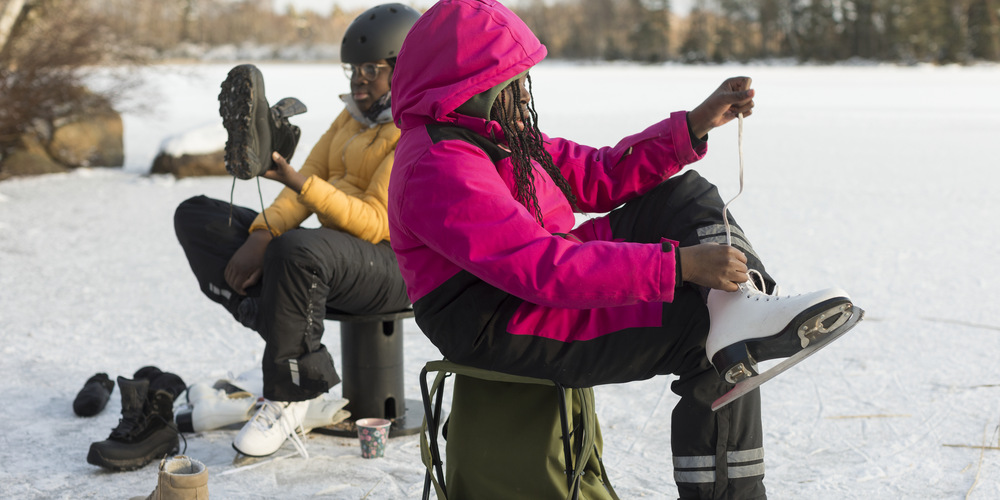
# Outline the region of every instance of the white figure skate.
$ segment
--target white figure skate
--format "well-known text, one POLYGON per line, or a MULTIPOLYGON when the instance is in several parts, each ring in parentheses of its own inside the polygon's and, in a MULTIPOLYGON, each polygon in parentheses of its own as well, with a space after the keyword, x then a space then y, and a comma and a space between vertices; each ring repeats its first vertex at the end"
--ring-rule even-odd
POLYGON ((706 343, 706 354, 724 380, 737 386, 712 404, 715 410, 747 393, 796 364, 853 328, 863 317, 864 311, 854 305, 846 292, 837 287, 794 296, 769 295, 758 290, 749 280, 736 292, 711 290, 707 299, 711 324, 706 343), (757 362, 780 358, 787 358, 762 374, 757 369, 757 362))
POLYGON ((175 420, 181 432, 199 432, 223 428, 246 422, 252 417, 258 400, 257 396, 245 391, 227 393, 223 390, 213 388, 205 384, 193 384, 188 388, 187 401, 184 408, 175 413, 175 420))
MULTIPOLYGON (((201 383, 191 384, 186 393, 186 397, 178 398, 174 408, 175 420, 181 432, 199 432, 241 425, 253 417, 263 390, 263 375, 259 367, 244 372, 237 376, 231 374, 226 378, 217 380, 212 386, 201 383)), ((332 426, 352 416, 345 408, 349 400, 329 394, 324 394, 309 401, 309 405, 301 426, 306 433, 316 428, 332 426)))

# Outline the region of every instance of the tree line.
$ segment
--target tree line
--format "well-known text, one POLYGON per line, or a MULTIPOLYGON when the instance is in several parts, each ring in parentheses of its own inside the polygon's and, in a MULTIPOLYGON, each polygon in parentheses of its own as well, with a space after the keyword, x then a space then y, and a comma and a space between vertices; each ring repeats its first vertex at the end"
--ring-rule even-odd
MULTIPOLYGON (((691 0, 691 11, 680 15, 671 10, 671 0, 518 0, 509 4, 547 45, 551 58, 571 60, 628 60, 649 63, 667 62, 704 63, 774 59, 826 63, 855 59, 900 63, 969 64, 981 61, 1000 61, 1000 0, 691 0)), ((237 45, 285 47, 322 46, 331 48, 321 56, 335 60, 343 32, 362 9, 342 10, 336 2, 329 12, 274 11, 272 0, 0 0, 0 164, 6 151, 33 136, 45 135, 51 124, 77 109, 105 101, 111 104, 130 87, 128 82, 98 94, 88 91, 81 82, 87 71, 101 65, 128 66, 206 54, 206 48, 237 45)), ((275 50, 268 56, 281 58, 281 51, 275 50)))
POLYGON ((683 15, 672 13, 670 0, 562 0, 554 3, 541 0, 522 0, 516 10, 536 32, 555 57, 567 59, 622 59, 650 62, 674 61, 692 63, 778 59, 823 63, 859 59, 907 64, 924 63, 942 64, 1000 60, 1000 0, 693 0, 691 11, 683 15))
MULTIPOLYGON (((569 60, 628 60, 653 63, 661 62, 706 63, 776 59, 824 63, 857 59, 909 64, 923 62, 937 64, 1000 61, 1000 0, 689 0, 690 12, 674 13, 671 0, 511 0, 508 5, 524 19, 549 49, 550 57, 569 60)), ((37 8, 58 3, 89 11, 89 21, 135 53, 140 51, 150 60, 183 56, 185 47, 216 47, 225 45, 320 46, 338 47, 345 28, 362 9, 344 10, 335 1, 329 12, 296 11, 293 7, 277 13, 269 0, 0 0, 0 4, 18 1, 37 8)))

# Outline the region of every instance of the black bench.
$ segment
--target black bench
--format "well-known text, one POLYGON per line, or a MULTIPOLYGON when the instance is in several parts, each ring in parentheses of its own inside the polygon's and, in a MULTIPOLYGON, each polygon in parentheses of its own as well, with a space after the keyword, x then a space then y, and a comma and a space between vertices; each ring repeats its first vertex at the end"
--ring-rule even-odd
POLYGON ((351 418, 333 426, 315 430, 330 434, 349 437, 356 436, 355 420, 363 418, 384 418, 392 421, 390 437, 414 434, 420 431, 423 419, 423 409, 421 400, 406 400, 404 392, 404 364, 403 319, 414 317, 411 309, 392 313, 360 316, 329 312, 325 319, 340 322, 342 396, 349 401, 345 408, 351 413, 351 418))

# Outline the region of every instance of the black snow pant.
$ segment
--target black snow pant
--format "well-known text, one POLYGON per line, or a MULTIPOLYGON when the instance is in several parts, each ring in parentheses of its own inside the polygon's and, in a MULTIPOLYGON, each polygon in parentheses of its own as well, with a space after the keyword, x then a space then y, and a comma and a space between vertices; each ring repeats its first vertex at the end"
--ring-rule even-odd
MULTIPOLYGON (((709 325, 708 312, 703 300, 708 291, 686 283, 676 294, 685 296, 664 308, 664 317, 677 316, 691 322, 680 328, 671 328, 669 332, 676 344, 665 346, 668 363, 659 371, 679 375, 670 388, 681 397, 673 412, 671 430, 674 476, 681 498, 757 499, 766 497, 763 483, 764 463, 759 389, 716 411, 711 411, 711 403, 733 387, 723 382, 705 354, 705 343, 709 325)), ((614 237, 638 242, 656 243, 663 237, 677 240, 682 247, 711 242, 726 244, 726 232, 722 217, 723 204, 716 187, 690 169, 684 174, 667 181, 649 193, 630 202, 609 215, 614 237)), ((740 227, 736 225, 730 213, 729 221, 732 244, 747 255, 748 268, 758 270, 764 278, 767 291, 773 289, 774 283, 740 227)))
MULTIPOLYGON (((458 363, 514 374, 554 380, 570 388, 643 380, 658 375, 677 375, 671 387, 680 398, 672 413, 671 437, 674 475, 680 498, 725 499, 765 499, 763 449, 759 389, 714 412, 710 404, 734 386, 723 381, 706 356, 705 344, 709 327, 706 289, 686 283, 675 291, 674 301, 663 304, 662 326, 627 328, 585 341, 565 342, 540 336, 509 334, 505 326, 521 301, 462 273, 452 279, 467 281, 465 290, 490 290, 477 303, 500 303, 499 309, 486 317, 480 336, 456 335, 447 324, 428 335, 449 359, 458 363)), ((722 201, 716 187, 692 170, 668 180, 607 215, 614 239, 644 243, 659 243, 663 237, 677 241, 684 247, 707 242, 726 243, 722 201)), ((746 254, 749 268, 759 270, 769 291, 775 286, 740 227, 729 217, 733 245, 746 254)))
POLYGON ((272 240, 266 251, 261 280, 246 290, 247 296, 237 294, 224 280, 224 271, 231 257, 249 237, 249 227, 258 214, 252 210, 202 196, 196 196, 181 203, 175 213, 174 221, 176 234, 204 294, 227 309, 238 321, 256 330, 266 343, 262 365, 265 398, 278 401, 301 401, 314 398, 326 392, 340 381, 331 356, 322 341, 326 311, 361 315, 399 311, 410 306, 395 256, 387 241, 373 244, 343 232, 327 228, 293 229, 272 240))

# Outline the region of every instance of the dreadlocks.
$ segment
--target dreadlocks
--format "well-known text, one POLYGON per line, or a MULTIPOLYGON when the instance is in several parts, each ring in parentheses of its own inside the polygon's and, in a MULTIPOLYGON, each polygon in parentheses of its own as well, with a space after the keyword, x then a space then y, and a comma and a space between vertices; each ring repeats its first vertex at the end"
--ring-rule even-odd
MULTIPOLYGON (((515 80, 500 93, 491 110, 491 114, 500 124, 512 154, 511 158, 516 186, 516 199, 532 212, 539 223, 544 226, 535 191, 532 161, 537 162, 550 176, 566 197, 573 206, 576 200, 566 179, 554 164, 550 154, 544 149, 542 136, 537 125, 538 119, 533 100, 530 100, 527 107, 529 116, 525 116, 523 109, 520 105, 521 97, 519 80, 515 80), (524 125, 523 131, 517 128, 516 124, 519 119, 524 125), (508 106, 508 97, 513 105, 508 106), (510 117, 509 109, 514 111, 510 117)), ((527 77, 528 93, 532 92, 530 73, 527 77)))

